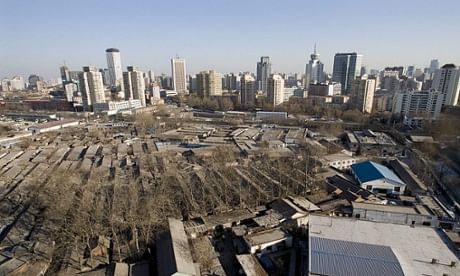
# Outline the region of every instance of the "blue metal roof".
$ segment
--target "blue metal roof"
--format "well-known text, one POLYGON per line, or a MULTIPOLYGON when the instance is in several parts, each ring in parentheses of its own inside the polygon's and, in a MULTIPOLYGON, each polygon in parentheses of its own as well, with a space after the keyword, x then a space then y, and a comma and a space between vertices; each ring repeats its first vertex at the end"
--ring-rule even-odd
POLYGON ((364 183, 370 181, 381 179, 387 179, 397 183, 401 185, 405 185, 403 181, 392 171, 388 168, 380 164, 370 161, 366 161, 364 162, 358 163, 351 165, 351 169, 360 182, 360 183, 364 183))
POLYGON ((359 275, 388 275, 403 276, 404 274, 400 264, 397 258, 390 247, 362 243, 321 238, 319 237, 311 237, 310 250, 311 261, 309 267, 311 274, 328 275, 332 276, 359 275))

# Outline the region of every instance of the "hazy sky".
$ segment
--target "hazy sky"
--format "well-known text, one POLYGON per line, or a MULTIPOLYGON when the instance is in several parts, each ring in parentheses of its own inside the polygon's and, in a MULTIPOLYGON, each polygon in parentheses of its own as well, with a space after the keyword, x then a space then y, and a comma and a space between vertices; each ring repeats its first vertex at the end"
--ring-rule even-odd
POLYGON ((120 48, 123 66, 135 65, 146 71, 151 69, 157 74, 164 72, 170 74, 170 58, 177 54, 186 59, 188 73, 209 69, 215 69, 223 73, 245 71, 254 71, 257 60, 263 55, 269 55, 275 72, 303 72, 315 42, 328 72, 331 68, 335 52, 357 51, 363 54, 363 63, 369 68, 381 68, 388 65, 415 65, 425 68, 432 58, 437 58, 443 63, 452 62, 460 65, 460 0, 275 0, 81 0, 0 0, 0 78, 34 73, 50 78, 59 77, 59 66, 65 62, 73 70, 80 70, 85 64, 106 67, 105 49, 111 47, 120 48))

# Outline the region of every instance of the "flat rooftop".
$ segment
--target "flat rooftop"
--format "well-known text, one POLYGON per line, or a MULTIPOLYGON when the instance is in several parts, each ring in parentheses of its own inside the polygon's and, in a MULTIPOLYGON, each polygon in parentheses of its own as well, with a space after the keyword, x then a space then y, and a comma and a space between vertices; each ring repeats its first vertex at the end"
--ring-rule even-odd
POLYGON ((246 235, 245 238, 248 243, 252 246, 255 246, 276 241, 281 241, 286 239, 290 236, 280 228, 275 228, 267 230, 266 230, 246 235))
POLYGON ((460 268, 457 257, 448 247, 446 239, 442 238, 439 230, 428 227, 411 227, 407 225, 403 225, 365 221, 341 217, 335 217, 311 215, 309 221, 310 231, 310 237, 317 237, 321 238, 355 242, 391 247, 399 262, 405 275, 460 275, 460 268), (453 261, 457 262, 457 266, 449 266, 453 261), (433 264, 431 259, 438 259, 438 263, 433 264))

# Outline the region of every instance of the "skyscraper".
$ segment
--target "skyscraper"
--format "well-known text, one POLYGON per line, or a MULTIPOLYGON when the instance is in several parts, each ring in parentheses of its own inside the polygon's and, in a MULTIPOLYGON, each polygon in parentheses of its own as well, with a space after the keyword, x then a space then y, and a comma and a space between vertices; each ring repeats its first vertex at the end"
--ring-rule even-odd
POLYGON ((123 73, 124 87, 124 96, 125 100, 140 100, 142 106, 146 106, 145 93, 145 83, 143 75, 143 72, 138 70, 137 68, 132 66, 128 66, 127 69, 128 71, 123 73))
POLYGON ((70 74, 68 67, 65 65, 64 65, 60 67, 60 71, 62 83, 64 84, 70 81, 71 81, 70 74))
POLYGON ((270 60, 268 56, 262 56, 260 62, 257 63, 257 74, 256 78, 257 84, 257 89, 262 91, 265 95, 267 92, 267 88, 268 82, 267 84, 268 79, 271 74, 271 64, 270 60))
POLYGON ((276 74, 272 74, 269 78, 268 80, 268 84, 267 99, 270 105, 275 106, 279 105, 279 104, 283 103, 284 91, 284 80, 280 75, 276 74))
POLYGON ((364 113, 371 113, 372 111, 374 94, 376 87, 376 79, 371 79, 364 75, 353 80, 351 90, 351 103, 359 110, 364 113))
POLYGON ((187 93, 186 72, 186 68, 185 59, 182 59, 177 57, 172 59, 171 60, 172 77, 173 81, 173 88, 176 92, 180 94, 184 94, 187 93))
POLYGON ((240 83, 241 88, 240 89, 240 98, 242 106, 246 107, 250 107, 254 106, 255 102, 256 81, 252 75, 248 74, 244 74, 241 78, 240 83))
POLYGON ((353 53, 337 53, 334 58, 333 73, 332 77, 333 81, 341 83, 342 87, 342 94, 349 94, 351 87, 352 80, 359 76, 361 68, 362 56, 361 54, 353 53))
POLYGON ((456 105, 458 104, 460 85, 460 69, 453 64, 445 64, 442 68, 436 71, 433 81, 432 88, 444 95, 443 96, 443 105, 456 105))
POLYGON ((85 112, 86 111, 91 111, 93 104, 98 103, 105 103, 105 93, 103 83, 103 79, 102 75, 98 70, 98 69, 94 67, 87 66, 83 68, 83 72, 79 72, 79 86, 82 97, 85 112))
POLYGON ((106 50, 107 64, 107 65, 109 72, 110 85, 113 87, 116 87, 116 91, 122 91, 123 89, 123 77, 121 59, 120 52, 118 49, 114 48, 110 48, 106 50))
POLYGON ((222 94, 222 74, 218 73, 213 70, 209 70, 207 71, 203 71, 196 75, 197 85, 197 94, 202 97, 217 96, 221 96, 222 94))
POLYGON ((430 62, 429 70, 428 73, 433 74, 440 68, 440 63, 438 59, 432 59, 430 62))
POLYGON ((309 62, 306 66, 305 77, 305 89, 309 88, 310 83, 319 83, 324 82, 325 78, 324 77, 324 66, 319 59, 319 54, 317 54, 316 49, 316 45, 315 43, 314 52, 310 57, 312 57, 311 58, 309 62))

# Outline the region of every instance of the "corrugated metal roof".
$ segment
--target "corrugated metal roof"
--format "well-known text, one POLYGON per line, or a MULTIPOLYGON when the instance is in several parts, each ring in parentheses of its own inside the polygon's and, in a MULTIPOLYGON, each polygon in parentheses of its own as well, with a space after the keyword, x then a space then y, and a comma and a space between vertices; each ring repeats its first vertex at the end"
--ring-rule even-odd
POLYGON ((403 276, 404 274, 400 264, 390 247, 354 242, 336 240, 317 237, 311 237, 310 252, 311 256, 310 273, 315 274, 332 276, 337 275, 399 275, 403 276))
POLYGON ((362 184, 366 182, 385 178, 402 185, 405 185, 403 181, 392 171, 388 168, 380 164, 370 161, 363 162, 351 165, 352 170, 362 184))

